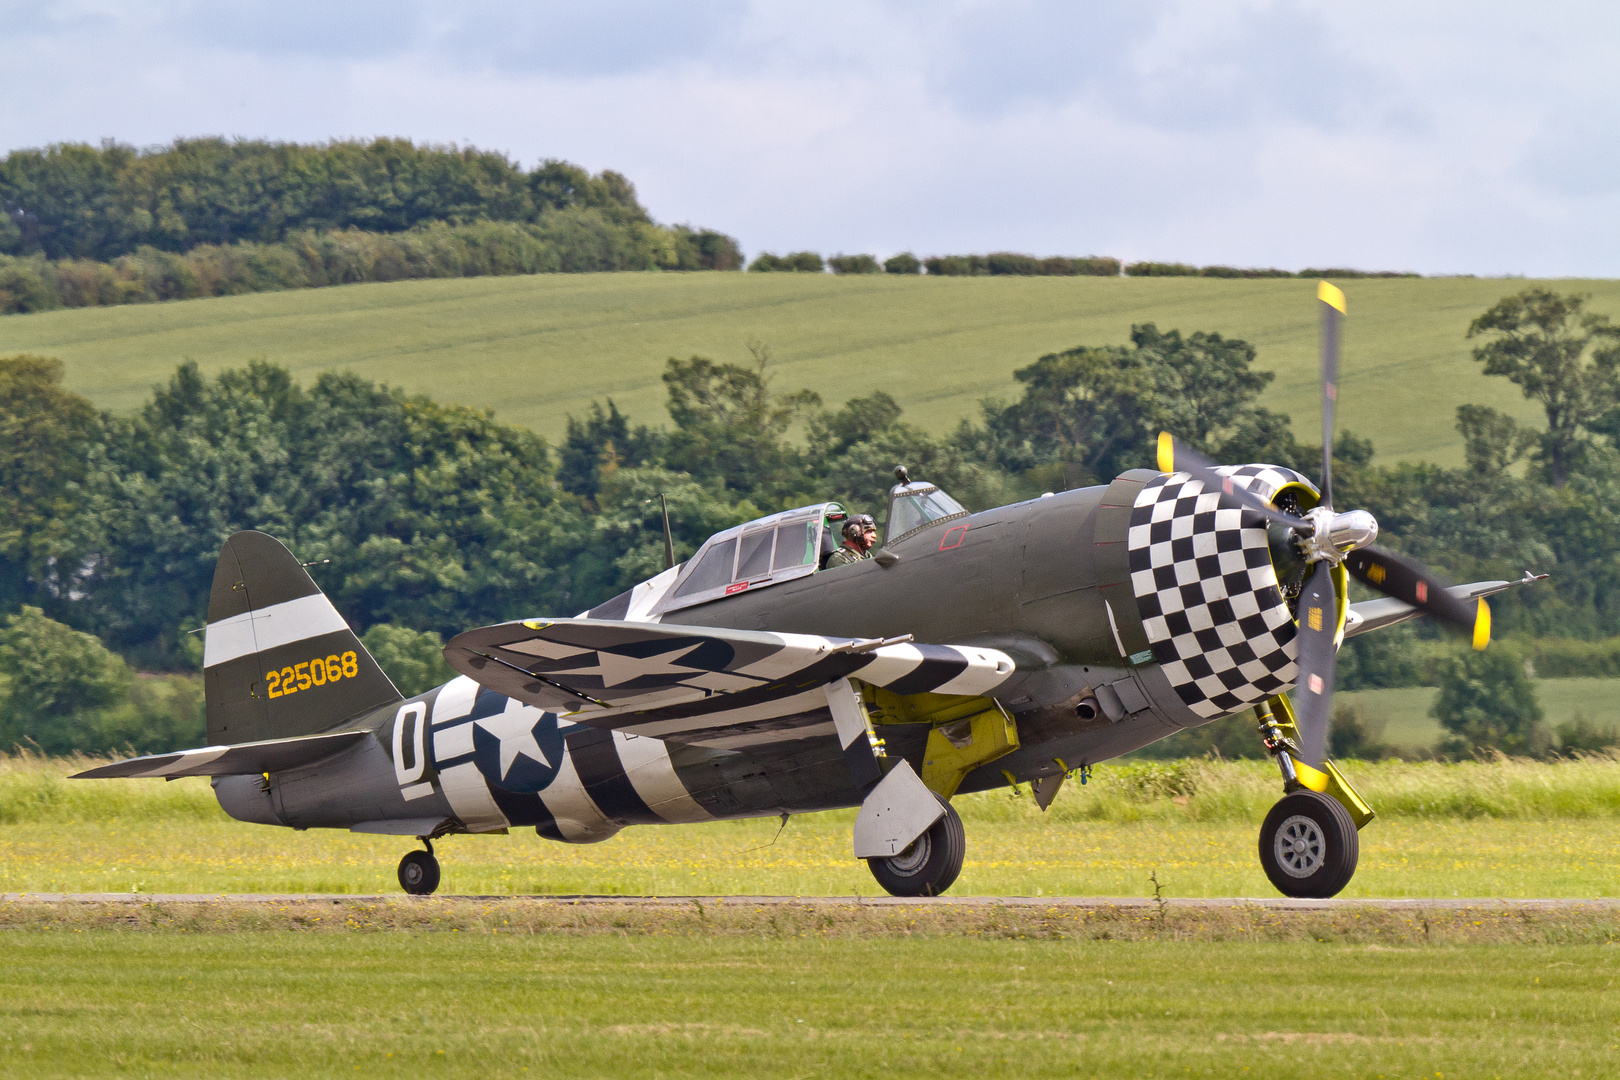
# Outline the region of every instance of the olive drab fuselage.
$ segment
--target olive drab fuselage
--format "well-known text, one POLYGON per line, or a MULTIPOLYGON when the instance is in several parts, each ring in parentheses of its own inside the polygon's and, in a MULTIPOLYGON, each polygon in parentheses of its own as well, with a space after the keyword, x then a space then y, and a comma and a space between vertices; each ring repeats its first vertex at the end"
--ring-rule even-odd
MULTIPOLYGON (((1132 592, 1126 545, 1132 502, 1152 472, 1127 473, 1109 485, 1073 490, 942 522, 911 532, 885 550, 898 559, 869 559, 664 614, 663 621, 682 625, 847 637, 893 638, 998 649, 1014 659, 1018 672, 993 695, 1015 727, 1017 748, 965 774, 956 790, 965 792, 1048 778, 1114 757, 1205 721, 1188 710, 1154 662, 1132 592)), ((299 827, 351 827, 375 820, 399 822, 400 832, 440 817, 455 817, 471 832, 522 824, 560 841, 587 842, 607 838, 624 825, 794 813, 859 805, 864 793, 829 740, 791 738, 726 753, 603 731, 562 718, 538 721, 533 738, 551 770, 517 793, 493 784, 482 730, 520 706, 463 678, 376 713, 365 721, 379 737, 321 765, 279 773, 269 785, 249 776, 215 782, 222 802, 235 817, 299 827)), ((886 751, 922 771, 931 725, 895 723, 882 726, 886 751)))

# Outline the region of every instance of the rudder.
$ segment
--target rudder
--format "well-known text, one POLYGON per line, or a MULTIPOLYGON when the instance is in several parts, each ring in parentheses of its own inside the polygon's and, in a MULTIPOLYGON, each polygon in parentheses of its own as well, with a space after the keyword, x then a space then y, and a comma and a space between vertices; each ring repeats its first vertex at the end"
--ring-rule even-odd
POLYGON ((258 531, 234 533, 224 544, 216 568, 208 609, 204 664, 207 729, 210 743, 232 744, 313 734, 403 698, 295 557, 277 539, 258 531))

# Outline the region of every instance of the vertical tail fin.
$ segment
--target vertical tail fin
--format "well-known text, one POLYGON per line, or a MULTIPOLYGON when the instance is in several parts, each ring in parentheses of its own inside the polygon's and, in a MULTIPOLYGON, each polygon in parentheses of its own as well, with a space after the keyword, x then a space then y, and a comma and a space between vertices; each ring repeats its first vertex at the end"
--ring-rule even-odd
POLYGON ((209 601, 204 659, 207 731, 211 743, 231 744, 313 734, 403 698, 295 557, 277 540, 262 532, 246 531, 231 535, 220 552, 209 601))

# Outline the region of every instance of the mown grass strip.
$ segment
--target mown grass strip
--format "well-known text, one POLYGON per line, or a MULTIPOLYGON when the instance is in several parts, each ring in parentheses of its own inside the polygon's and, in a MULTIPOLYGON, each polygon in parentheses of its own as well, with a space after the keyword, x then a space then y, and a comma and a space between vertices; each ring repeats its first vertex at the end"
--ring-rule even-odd
POLYGON ((1413 946, 1497 944, 1620 944, 1620 906, 1602 902, 1515 904, 1468 901, 1452 905, 1417 902, 1390 905, 1346 901, 1314 907, 1294 907, 1256 901, 1004 902, 980 898, 951 898, 899 905, 856 899, 773 898, 764 904, 741 897, 684 897, 638 902, 598 898, 400 897, 382 898, 52 900, 24 897, 0 901, 0 929, 62 932, 109 931, 206 934, 263 933, 433 933, 687 936, 790 939, 965 938, 1120 941, 1303 942, 1413 946))
POLYGON ((340 1075, 704 1077, 983 1076, 1607 1076, 1620 1065, 1610 993, 1620 956, 1604 945, 1445 945, 1425 947, 1307 942, 1217 942, 941 937, 811 939, 677 935, 190 933, 85 933, 0 934, 0 1065, 8 1077, 117 1074, 225 1077, 340 1075))

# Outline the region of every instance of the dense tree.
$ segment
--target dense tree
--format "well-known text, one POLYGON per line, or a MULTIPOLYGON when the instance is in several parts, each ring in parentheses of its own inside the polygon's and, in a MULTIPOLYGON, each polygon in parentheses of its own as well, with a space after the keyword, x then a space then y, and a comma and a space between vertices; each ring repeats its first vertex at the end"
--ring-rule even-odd
POLYGON ((807 250, 780 256, 767 252, 761 253, 748 267, 749 272, 791 272, 824 273, 827 267, 821 255, 807 250))
POLYGON ((665 569, 660 493, 667 504, 677 561, 687 559, 712 533, 809 499, 790 497, 760 506, 746 497, 740 499, 714 477, 702 483, 688 474, 661 466, 620 470, 604 481, 599 497, 602 510, 581 522, 582 534, 575 551, 574 576, 588 586, 581 589, 579 608, 598 603, 665 569))
POLYGON ((567 162, 549 161, 528 174, 504 155, 468 147, 417 146, 406 140, 341 141, 314 146, 201 137, 146 151, 111 142, 95 147, 73 143, 11 152, 0 164, 0 207, 12 226, 0 235, 0 252, 108 260, 145 246, 178 253, 201 243, 274 242, 297 230, 355 228, 379 232, 401 231, 427 222, 540 221, 550 212, 572 207, 594 209, 618 224, 649 221, 628 180, 613 171, 593 176, 567 162))
POLYGON ((1146 324, 1132 329, 1132 345, 1141 356, 1140 362, 1155 374, 1155 393, 1163 426, 1194 445, 1208 448, 1216 432, 1229 430, 1240 420, 1275 377, 1271 372, 1253 370, 1256 351, 1252 344, 1215 333, 1196 332, 1184 339, 1178 330, 1161 332, 1154 324, 1146 324))
POLYGON ((1520 387, 1525 396, 1541 404, 1548 428, 1540 435, 1537 458, 1548 480, 1556 487, 1565 486, 1587 452, 1587 434, 1593 424, 1608 418, 1620 402, 1620 328, 1612 326, 1606 316, 1584 310, 1586 297, 1558 294, 1540 286, 1503 299, 1472 322, 1467 335, 1487 339, 1473 351, 1487 375, 1504 376, 1520 387))
MULTIPOLYGON (((948 276, 1012 275, 1017 276, 1119 276, 1121 263, 1116 258, 1100 256, 1071 257, 1061 256, 1040 257, 1012 252, 997 252, 986 255, 971 254, 959 255, 931 256, 922 262, 929 275, 948 276)), ((916 272, 912 269, 891 272, 916 272)), ((912 258, 908 253, 900 258, 912 258)))
POLYGON ((58 359, 21 355, 0 359, 0 611, 12 610, 25 600, 40 601, 37 592, 51 573, 52 541, 62 522, 74 514, 75 489, 86 476, 87 462, 101 438, 101 417, 88 401, 61 388, 64 367, 58 359))
POLYGON ((272 532, 308 560, 332 559, 316 577, 357 627, 386 622, 449 633, 517 611, 566 606, 572 588, 565 559, 551 559, 554 537, 566 534, 567 508, 557 506, 549 450, 534 433, 497 424, 486 412, 442 405, 343 374, 325 374, 306 392, 281 367, 258 362, 210 381, 186 364, 135 418, 115 426, 84 481, 84 508, 65 544, 76 572, 59 592, 64 618, 94 628, 113 644, 159 660, 175 655, 180 629, 199 625, 220 543, 230 533, 248 527, 272 532))
POLYGON ((1481 479, 1497 478, 1518 462, 1530 451, 1537 441, 1535 433, 1521 428, 1514 419, 1487 406, 1469 404, 1458 406, 1456 428, 1464 439, 1465 459, 1470 470, 1481 479))
POLYGON ((838 275, 857 274, 875 274, 881 272, 881 268, 873 256, 866 254, 856 255, 837 255, 827 259, 827 265, 831 272, 838 275))
POLYGON ((803 453, 784 439, 791 428, 820 405, 820 396, 807 389, 781 395, 770 390, 768 348, 758 344, 751 346, 756 363, 750 368, 694 356, 686 360, 670 359, 663 377, 669 395, 668 408, 675 427, 669 434, 665 459, 669 466, 701 480, 713 480, 731 491, 775 502, 792 493, 803 492, 803 453))
POLYGON ((423 693, 455 677, 456 673, 445 660, 443 654, 444 639, 436 632, 382 623, 369 627, 360 640, 403 695, 409 697, 423 693))
POLYGON ((354 229, 292 232, 274 243, 243 241, 228 245, 200 244, 181 254, 144 247, 106 263, 83 259, 46 260, 42 255, 16 260, 0 255, 0 314, 66 307, 105 306, 369 282, 472 276, 640 270, 710 270, 739 268, 741 257, 734 240, 721 234, 682 227, 667 228, 643 221, 622 222, 597 207, 573 206, 550 212, 538 224, 482 221, 459 225, 431 222, 404 232, 380 233, 354 229))
POLYGON ((471 148, 418 146, 400 139, 308 145, 194 138, 146 151, 110 142, 98 148, 72 143, 13 152, 0 161, 0 314, 312 287, 341 283, 498 274, 632 270, 736 270, 743 264, 737 241, 719 232, 654 224, 625 176, 608 170, 596 175, 563 161, 548 161, 528 173, 504 156, 471 148))
POLYGON ((1088 481, 1103 482, 1127 468, 1151 464, 1157 433, 1165 429, 1206 450, 1215 450, 1217 437, 1230 436, 1245 453, 1242 460, 1269 460, 1251 456, 1278 437, 1287 420, 1259 410, 1254 401, 1274 376, 1252 370, 1255 351, 1247 342, 1199 332, 1186 339, 1177 331, 1161 332, 1152 323, 1133 327, 1130 347, 1084 347, 1047 355, 1013 374, 1024 386, 1023 398, 1009 405, 986 405, 984 432, 965 431, 960 437, 1007 469, 1021 472, 1043 464, 1074 462, 1088 481))
POLYGON ((132 677, 123 658, 105 648, 96 638, 49 619, 39 608, 24 606, 19 613, 8 616, 0 633, 0 750, 31 742, 48 753, 66 752, 83 743, 80 730, 90 715, 119 703, 129 694, 132 677))
POLYGON ((1511 755, 1539 756, 1547 749, 1548 739, 1534 685, 1524 671, 1522 659, 1514 650, 1501 643, 1486 651, 1457 653, 1442 663, 1439 674, 1440 691, 1430 712, 1449 734, 1442 742, 1441 750, 1451 757, 1468 757, 1492 750, 1511 755))
POLYGON ((558 481, 564 489, 588 499, 595 498, 603 481, 610 478, 618 469, 639 467, 654 459, 661 450, 662 437, 641 424, 633 428, 610 397, 605 411, 600 402, 592 402, 587 416, 582 422, 571 415, 567 418, 567 432, 559 453, 558 481))

